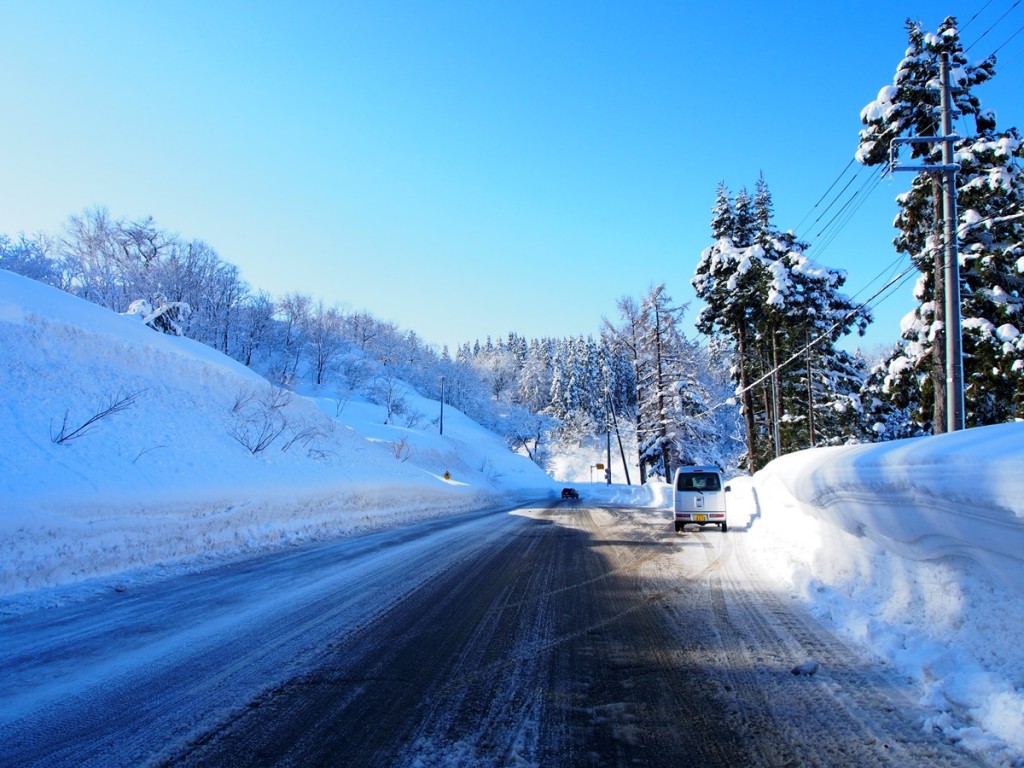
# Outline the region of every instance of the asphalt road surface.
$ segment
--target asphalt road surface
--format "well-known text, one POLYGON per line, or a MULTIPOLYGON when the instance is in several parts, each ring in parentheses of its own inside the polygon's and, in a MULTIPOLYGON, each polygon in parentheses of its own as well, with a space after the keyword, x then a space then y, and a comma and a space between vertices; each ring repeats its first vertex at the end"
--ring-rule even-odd
POLYGON ((763 583, 744 553, 744 530, 694 529, 678 536, 664 511, 589 506, 585 500, 485 512, 268 555, 205 571, 68 601, 66 605, 6 615, 0 624, 0 766, 21 766, 781 766, 974 766, 984 764, 922 728, 910 686, 829 633, 794 601, 763 583))

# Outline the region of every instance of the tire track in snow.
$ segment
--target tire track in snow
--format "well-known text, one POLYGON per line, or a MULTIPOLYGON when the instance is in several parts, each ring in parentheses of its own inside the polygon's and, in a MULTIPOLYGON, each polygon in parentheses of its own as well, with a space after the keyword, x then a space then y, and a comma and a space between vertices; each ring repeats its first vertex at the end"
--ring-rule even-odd
POLYGON ((745 553, 742 533, 706 533, 694 529, 681 536, 687 543, 669 565, 659 562, 654 583, 663 583, 665 571, 683 558, 685 585, 652 594, 665 603, 666 615, 686 649, 679 657, 694 668, 694 680, 712 706, 722 710, 722 727, 737 734, 751 750, 751 765, 892 766, 935 766, 945 768, 980 765, 977 758, 922 730, 910 686, 897 676, 881 670, 807 614, 801 606, 765 586, 745 553), (793 668, 811 659, 818 664, 816 675, 796 675, 793 668), (700 550, 688 545, 690 540, 698 542, 700 550))

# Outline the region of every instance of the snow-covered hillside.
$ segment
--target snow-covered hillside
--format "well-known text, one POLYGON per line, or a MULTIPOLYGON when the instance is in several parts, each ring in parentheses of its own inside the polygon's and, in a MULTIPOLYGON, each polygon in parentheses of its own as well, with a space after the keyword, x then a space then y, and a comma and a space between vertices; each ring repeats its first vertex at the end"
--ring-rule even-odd
POLYGON ((521 496, 546 496, 554 491, 550 480, 533 462, 509 452, 500 438, 446 406, 443 437, 438 432, 439 404, 407 391, 406 408, 424 414, 417 428, 386 425, 383 408, 355 399, 344 403, 283 392, 232 359, 191 340, 159 334, 132 317, 121 316, 37 282, 0 270, 0 343, 5 363, 0 369, 0 424, 0 596, 121 572, 128 569, 242 552, 467 510, 521 496), (78 436, 60 441, 95 416, 113 408, 78 436), (273 442, 261 450, 260 441, 279 432, 273 442))

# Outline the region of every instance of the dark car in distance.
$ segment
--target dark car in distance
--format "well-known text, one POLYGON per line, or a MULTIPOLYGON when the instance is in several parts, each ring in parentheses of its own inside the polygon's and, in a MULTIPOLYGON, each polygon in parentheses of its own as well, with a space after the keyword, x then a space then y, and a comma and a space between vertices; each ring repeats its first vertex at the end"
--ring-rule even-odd
POLYGON ((579 493, 575 488, 567 487, 562 489, 561 496, 562 499, 579 499, 579 493))

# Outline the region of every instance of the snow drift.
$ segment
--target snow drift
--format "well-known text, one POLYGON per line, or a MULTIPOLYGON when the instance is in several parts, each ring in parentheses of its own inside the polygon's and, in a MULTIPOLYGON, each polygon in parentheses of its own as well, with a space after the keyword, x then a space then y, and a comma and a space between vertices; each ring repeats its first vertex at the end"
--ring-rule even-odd
POLYGON ((989 756, 997 765, 1024 766, 1024 423, 1014 423, 882 444, 816 449, 789 455, 772 462, 751 481, 732 481, 750 486, 757 494, 750 497, 750 544, 766 571, 809 603, 814 613, 920 684, 924 702, 936 714, 924 725, 989 756))

